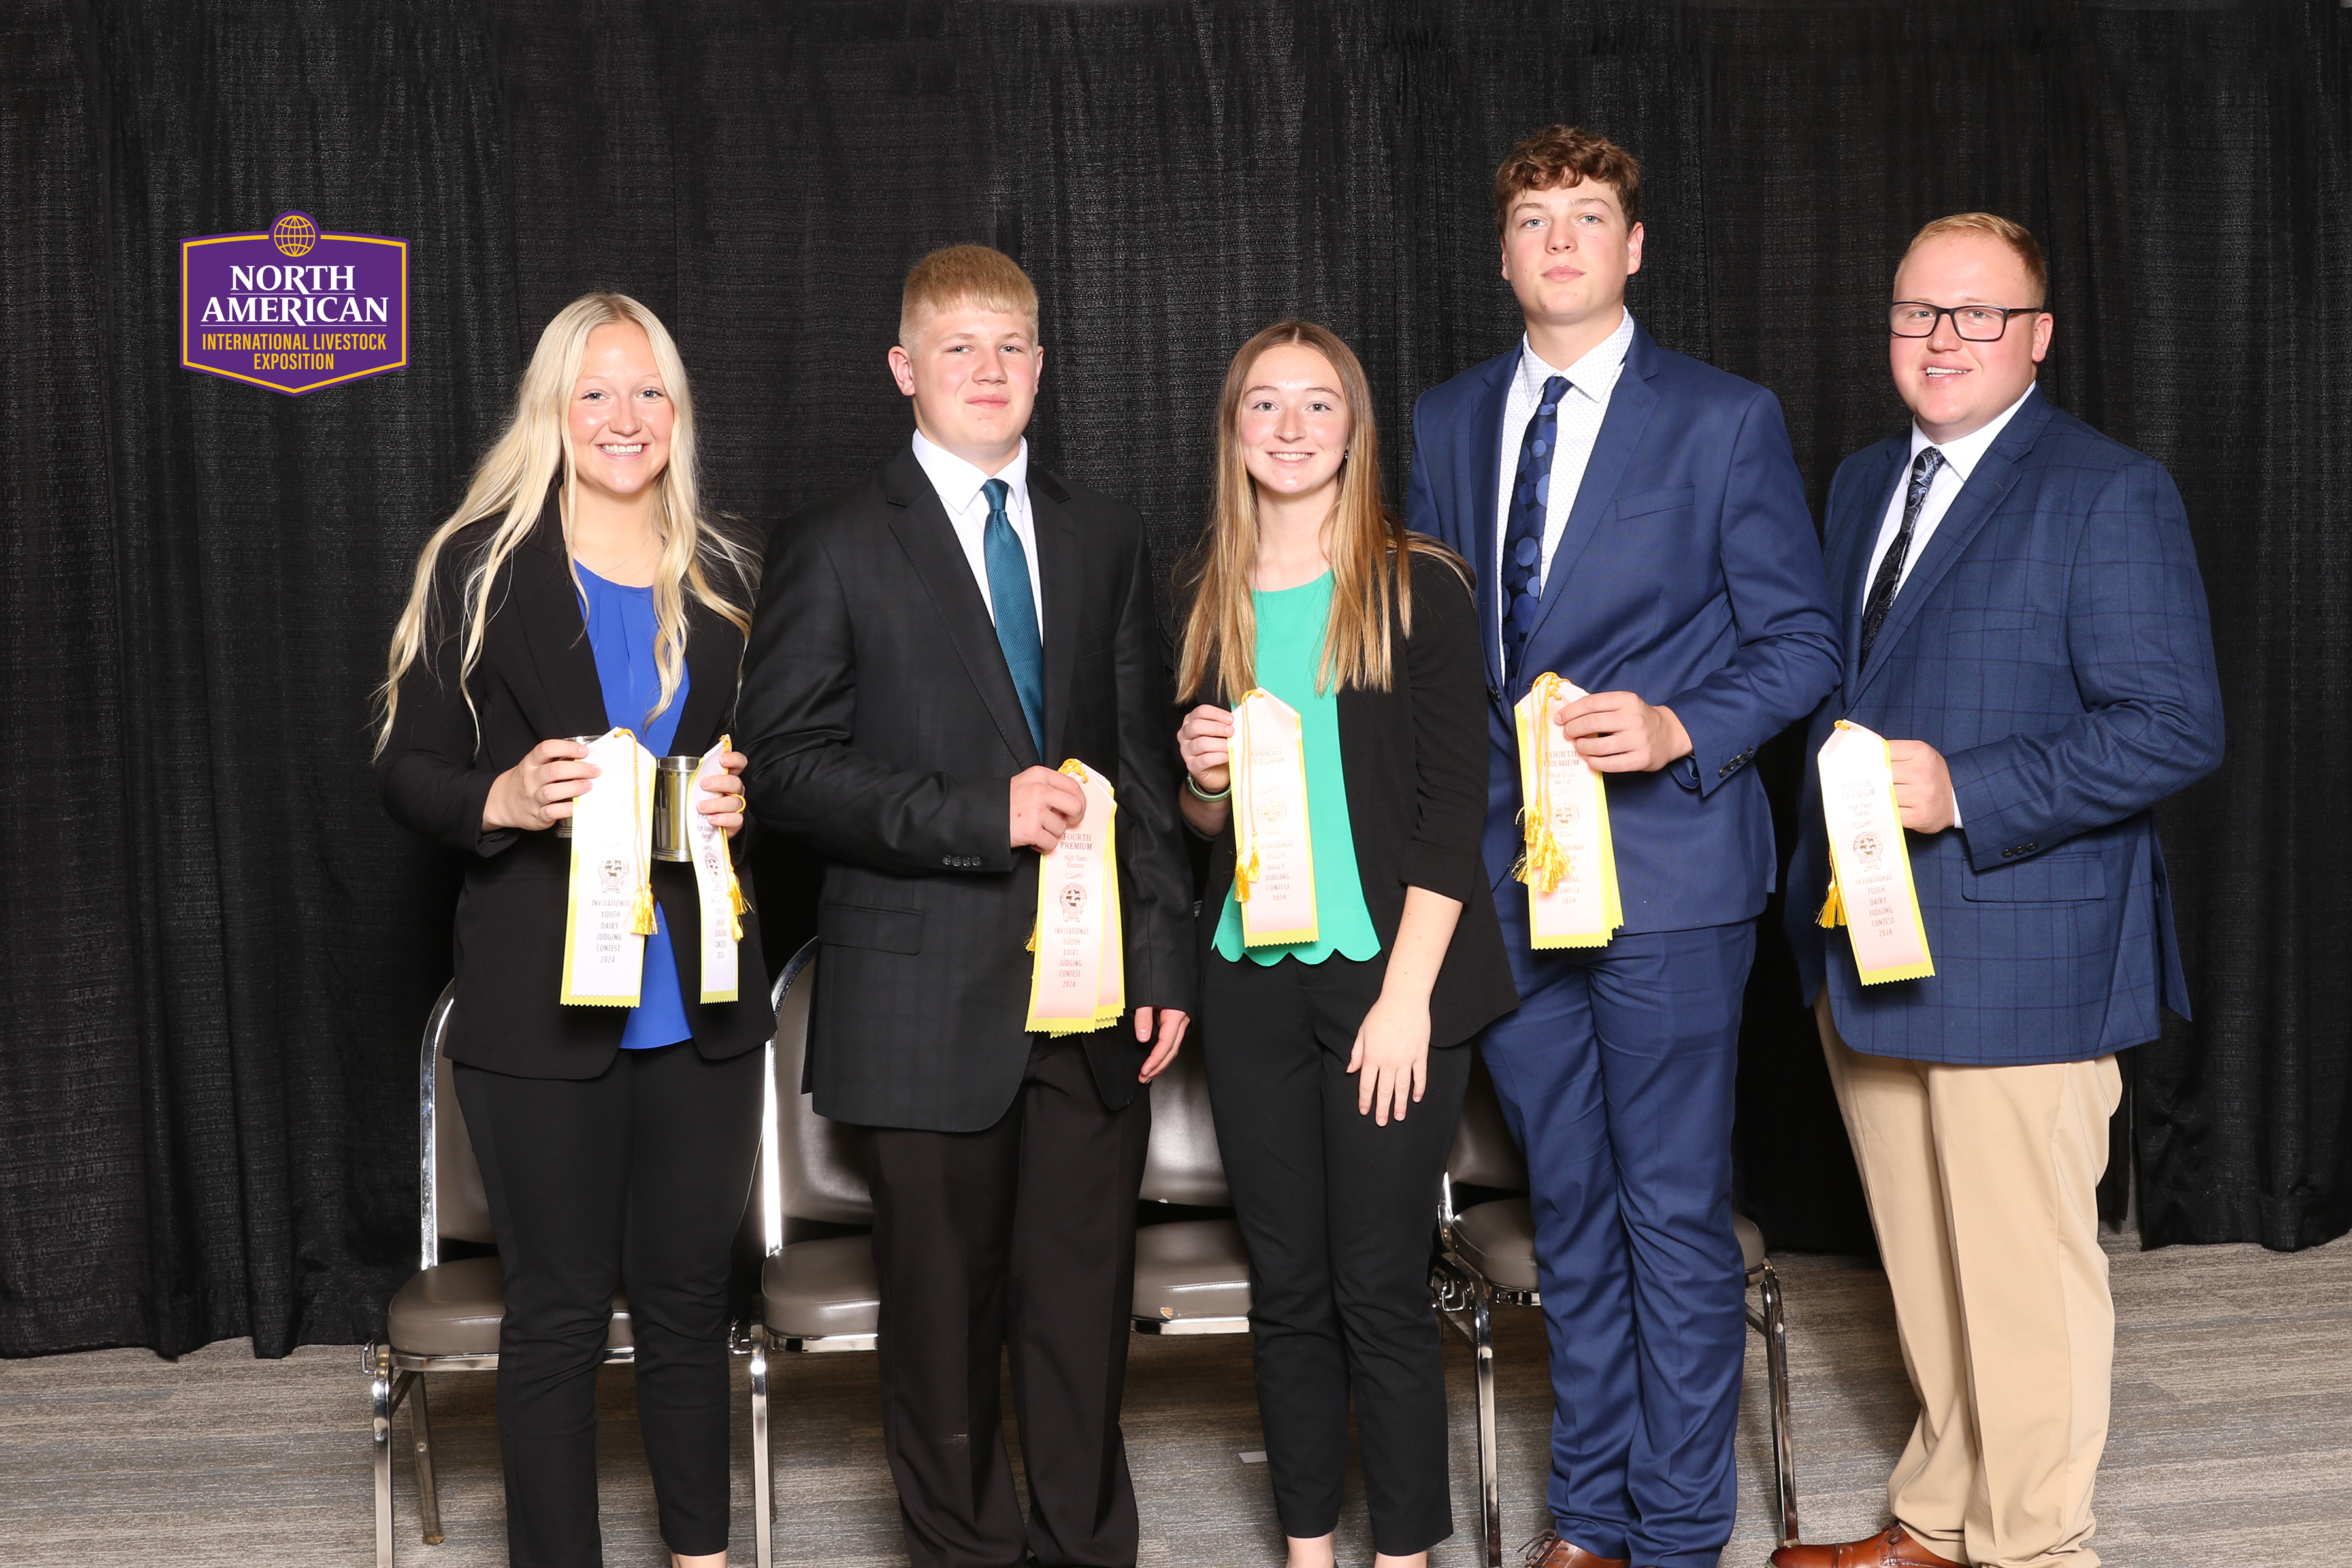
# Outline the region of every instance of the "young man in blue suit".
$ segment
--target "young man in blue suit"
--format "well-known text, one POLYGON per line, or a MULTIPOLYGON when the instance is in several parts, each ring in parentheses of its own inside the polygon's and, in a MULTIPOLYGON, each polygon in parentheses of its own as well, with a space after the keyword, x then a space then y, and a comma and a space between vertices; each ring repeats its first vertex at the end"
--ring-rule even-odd
POLYGON ((1832 483, 1824 545, 1846 635, 1842 684, 1811 726, 1815 752, 1843 717, 1885 736, 1934 975, 1863 986, 1847 933, 1818 926, 1830 871, 1818 771, 1810 767, 1786 916, 1864 1184, 1921 1414, 1888 1486, 1893 1523, 1876 1538, 1775 1552, 1780 1568, 1880 1568, 1890 1565, 2094 1568, 2092 1486, 2106 1433, 2114 1322, 2095 1205, 2121 1083, 2115 1053, 2159 1034, 2158 1004, 2188 1012, 2152 806, 2219 764, 2222 720, 2204 595, 2179 495, 2162 467, 2050 405, 2033 385, 2053 333, 2043 260, 2031 234, 2007 219, 1974 212, 1931 222, 1914 240, 1894 279, 1889 362, 1913 427, 1848 458, 1832 483))
POLYGON ((1556 1397, 1549 1507, 1555 1527, 1530 1553, 1530 1568, 1711 1568, 1729 1536, 1735 1508, 1733 1439, 1743 1348, 1744 1274, 1731 1215, 1729 1143, 1742 993, 1777 856, 1765 792, 1749 764, 1761 744, 1812 710, 1835 683, 1839 647, 1816 538, 1777 401, 1768 390, 1659 347, 1623 308, 1626 281, 1642 263, 1638 164, 1621 147, 1582 131, 1554 125, 1513 150, 1495 180, 1503 264, 1527 323, 1522 343, 1423 395, 1415 412, 1410 521, 1456 549, 1475 570, 1489 672, 1490 771, 1484 851, 1522 1003, 1479 1043, 1528 1163, 1556 1397), (1605 777, 1625 923, 1602 948, 1535 951, 1529 942, 1526 889, 1508 875, 1520 850, 1518 759, 1512 707, 1547 670, 1592 693, 1565 711, 1562 731, 1605 777))

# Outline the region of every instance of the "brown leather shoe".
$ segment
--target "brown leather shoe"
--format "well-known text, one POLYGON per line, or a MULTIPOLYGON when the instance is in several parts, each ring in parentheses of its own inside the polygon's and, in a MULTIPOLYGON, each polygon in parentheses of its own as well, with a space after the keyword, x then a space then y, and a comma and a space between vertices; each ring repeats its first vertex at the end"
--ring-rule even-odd
POLYGON ((1526 1568, 1629 1568, 1628 1560, 1601 1558, 1561 1539, 1555 1530, 1549 1530, 1529 1542, 1524 1550, 1526 1568))
POLYGON ((1834 1544, 1800 1544, 1778 1549, 1769 1557, 1774 1568, 1966 1568, 1934 1552, 1914 1539, 1898 1521, 1877 1535, 1855 1542, 1834 1544))

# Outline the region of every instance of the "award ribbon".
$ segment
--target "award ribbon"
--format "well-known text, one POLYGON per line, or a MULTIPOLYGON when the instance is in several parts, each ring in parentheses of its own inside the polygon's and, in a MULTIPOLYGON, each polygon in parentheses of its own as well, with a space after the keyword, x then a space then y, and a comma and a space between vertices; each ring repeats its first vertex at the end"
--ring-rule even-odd
POLYGON ((1057 770, 1076 781, 1087 800, 1081 821, 1063 835, 1054 851, 1040 859, 1036 918, 1028 948, 1035 954, 1025 1029, 1057 1037, 1096 1031, 1119 1020, 1124 1014, 1123 942, 1116 840, 1116 801, 1112 788, 1075 758, 1057 770))
MULTIPOLYGON (((706 1004, 738 1000, 738 946, 743 935, 740 915, 748 907, 741 892, 726 833, 698 809, 689 812, 690 848, 698 897, 700 965, 700 1001, 706 1004)), ((719 759, 730 750, 730 737, 721 736, 709 752, 704 755, 690 783, 694 805, 698 806, 705 794, 703 781, 725 773, 719 759)))
POLYGON ((1588 694, 1554 674, 1546 671, 1515 707, 1523 805, 1519 816, 1525 848, 1512 874, 1528 887, 1530 945, 1537 950, 1605 946, 1624 922, 1603 781, 1558 728, 1557 712, 1588 694))
POLYGON ((566 1005, 635 1007, 640 1001, 645 939, 656 931, 649 879, 655 761, 627 729, 616 727, 589 745, 587 759, 602 771, 595 785, 575 799, 560 1000, 566 1005))
POLYGON ((1229 755, 1236 860, 1233 892, 1241 911, 1244 947, 1314 942, 1318 937, 1318 924, 1300 715, 1267 690, 1254 688, 1234 706, 1229 755))
POLYGON ((1912 877, 1908 848, 1895 797, 1889 749, 1882 737, 1864 727, 1841 719, 1818 754, 1818 765, 1834 879, 1817 922, 1823 928, 1848 927, 1862 984, 1928 977, 1935 973, 1912 877))

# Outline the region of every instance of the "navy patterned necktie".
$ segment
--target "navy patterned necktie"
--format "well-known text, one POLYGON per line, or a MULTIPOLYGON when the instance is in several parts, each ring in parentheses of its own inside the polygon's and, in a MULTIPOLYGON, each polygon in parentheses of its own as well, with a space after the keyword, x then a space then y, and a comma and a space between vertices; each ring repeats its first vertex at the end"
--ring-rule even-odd
POLYGON ((992 477, 982 487, 988 499, 989 513, 983 535, 983 557, 997 636, 1039 757, 1045 756, 1043 669, 1039 626, 1024 551, 1005 510, 1010 485, 992 477))
POLYGON ((1920 512, 1937 472, 1948 461, 1938 448, 1930 447, 1922 449, 1914 459, 1900 530, 1882 560, 1864 606, 1858 666, 1867 662, 1873 646, 1896 596, 1920 512))
POLYGON ((1517 468, 1507 529, 1504 539, 1500 574, 1503 605, 1501 640, 1506 679, 1516 680, 1522 654, 1539 614, 1542 585, 1542 546, 1548 515, 1552 461, 1556 452, 1559 404, 1570 386, 1567 377, 1554 374, 1546 381, 1538 406, 1526 427, 1517 468))

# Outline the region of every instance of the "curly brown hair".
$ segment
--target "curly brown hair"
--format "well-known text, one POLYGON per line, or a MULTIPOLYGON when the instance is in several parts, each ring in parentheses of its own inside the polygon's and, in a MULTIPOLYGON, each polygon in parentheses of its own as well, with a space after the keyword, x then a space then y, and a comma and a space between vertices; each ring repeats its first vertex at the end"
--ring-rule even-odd
POLYGON ((1526 192, 1549 190, 1591 180, 1610 186, 1616 194, 1629 231, 1639 220, 1640 165, 1631 153, 1606 138, 1578 127, 1552 124, 1529 135, 1507 153, 1496 173, 1494 187, 1498 233, 1507 230, 1511 206, 1526 192))

